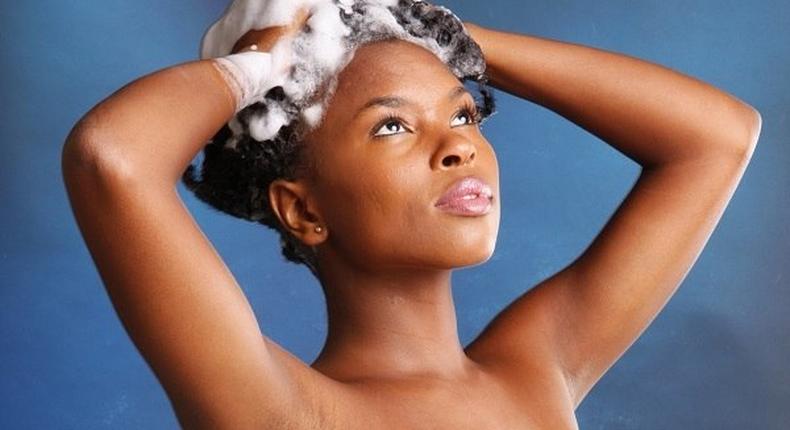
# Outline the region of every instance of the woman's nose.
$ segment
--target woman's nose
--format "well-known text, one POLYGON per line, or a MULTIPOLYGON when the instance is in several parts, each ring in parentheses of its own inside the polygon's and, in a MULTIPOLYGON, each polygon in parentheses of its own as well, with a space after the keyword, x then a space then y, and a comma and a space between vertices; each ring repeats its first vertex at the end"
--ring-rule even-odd
POLYGON ((477 149, 473 143, 467 138, 457 135, 452 135, 446 138, 435 154, 432 164, 438 169, 445 169, 451 167, 456 167, 465 165, 472 162, 476 156, 477 149))

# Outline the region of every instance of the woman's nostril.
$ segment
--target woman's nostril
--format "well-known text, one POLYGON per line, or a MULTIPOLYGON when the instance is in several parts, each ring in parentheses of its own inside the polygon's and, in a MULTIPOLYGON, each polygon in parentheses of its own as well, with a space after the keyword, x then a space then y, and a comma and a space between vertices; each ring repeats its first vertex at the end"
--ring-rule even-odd
MULTIPOLYGON (((449 155, 443 158, 442 163, 446 168, 454 164, 459 164, 463 163, 463 158, 458 155, 449 155)), ((466 162, 470 162, 474 160, 477 152, 472 152, 469 156, 466 162)))
POLYGON ((447 167, 452 166, 450 165, 456 164, 457 160, 460 160, 460 157, 453 155, 451 156, 445 157, 443 160, 443 165, 447 167))

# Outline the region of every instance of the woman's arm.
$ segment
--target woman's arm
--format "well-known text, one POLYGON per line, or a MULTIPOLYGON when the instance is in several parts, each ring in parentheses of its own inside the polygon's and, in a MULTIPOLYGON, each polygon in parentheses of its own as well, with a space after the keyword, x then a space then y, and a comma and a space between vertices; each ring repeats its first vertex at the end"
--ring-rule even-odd
POLYGON ((571 264, 512 302, 467 349, 503 366, 515 376, 528 368, 547 367, 547 361, 558 365, 547 371, 565 381, 573 408, 577 407, 594 384, 641 334, 674 293, 698 257, 714 229, 743 174, 757 142, 762 120, 754 108, 707 84, 655 64, 630 57, 583 46, 494 30, 468 24, 473 37, 483 48, 492 85, 553 110, 596 135, 643 167, 634 187, 589 247, 571 264))
POLYGON ((624 55, 579 45, 513 33, 498 31, 467 23, 473 38, 480 44, 487 62, 487 74, 495 87, 553 110, 600 138, 645 168, 676 160, 710 156, 711 151, 730 152, 737 158, 745 158, 753 148, 761 118, 755 108, 708 84, 659 65, 624 55))
POLYGON ((281 427, 304 424, 318 417, 329 417, 327 396, 320 391, 329 387, 329 380, 320 379, 319 374, 288 354, 261 333, 255 315, 236 280, 180 200, 175 185, 188 163, 234 112, 234 98, 219 71, 208 61, 195 61, 156 71, 125 86, 88 112, 72 130, 63 149, 62 164, 64 179, 75 217, 107 291, 123 325, 165 389, 183 428, 266 428, 279 422, 281 427))

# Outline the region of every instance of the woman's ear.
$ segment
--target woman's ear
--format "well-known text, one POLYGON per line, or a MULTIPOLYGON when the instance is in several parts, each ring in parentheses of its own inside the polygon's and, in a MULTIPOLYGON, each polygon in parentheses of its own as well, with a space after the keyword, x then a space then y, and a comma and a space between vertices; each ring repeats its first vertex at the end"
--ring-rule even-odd
POLYGON ((294 236, 298 238, 307 246, 316 246, 326 239, 326 226, 317 212, 317 208, 313 207, 306 185, 301 182, 295 182, 282 179, 276 179, 269 185, 269 198, 272 209, 280 221, 281 225, 294 236), (316 229, 319 225, 322 228, 316 229))

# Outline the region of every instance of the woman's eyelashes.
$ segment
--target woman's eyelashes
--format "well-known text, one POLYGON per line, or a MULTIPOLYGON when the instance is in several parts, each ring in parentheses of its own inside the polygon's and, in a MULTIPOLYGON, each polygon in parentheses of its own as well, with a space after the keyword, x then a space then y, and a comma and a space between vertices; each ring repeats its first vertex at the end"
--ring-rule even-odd
POLYGON ((381 137, 393 135, 398 134, 398 127, 404 128, 403 125, 403 121, 398 115, 393 113, 388 113, 382 120, 378 121, 376 126, 372 129, 372 137, 381 137), (388 133, 387 132, 383 133, 380 131, 383 129, 387 129, 388 133))
MULTIPOLYGON (((376 125, 371 132, 372 137, 385 137, 400 134, 401 129, 408 131, 410 130, 403 125, 404 121, 401 117, 394 113, 388 113, 381 120, 377 121, 376 125)), ((480 119, 477 107, 470 103, 465 103, 463 107, 454 115, 453 121, 451 121, 451 126, 473 125, 478 123, 480 119), (463 122, 456 124, 454 120, 462 117, 466 118, 463 122)))

